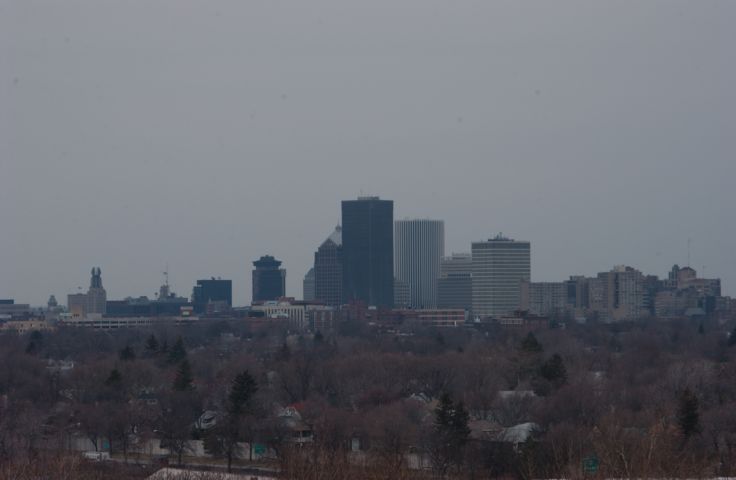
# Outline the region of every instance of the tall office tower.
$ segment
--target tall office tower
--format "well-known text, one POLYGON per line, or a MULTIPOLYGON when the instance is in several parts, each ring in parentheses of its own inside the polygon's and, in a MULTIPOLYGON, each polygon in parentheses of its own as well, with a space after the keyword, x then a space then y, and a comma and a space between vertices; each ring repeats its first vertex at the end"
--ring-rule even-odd
POLYGON ((473 314, 479 317, 507 314, 519 309, 521 304, 521 281, 530 281, 530 243, 526 241, 518 241, 506 238, 499 234, 495 238, 484 241, 472 243, 472 261, 473 267, 472 292, 472 300, 473 314))
POLYGON ((408 283, 404 281, 394 278, 394 308, 401 308, 403 309, 411 307, 411 301, 410 288, 408 283))
POLYGON ((195 311, 199 313, 206 311, 208 304, 213 304, 215 310, 232 307, 232 280, 215 279, 214 277, 210 279, 197 280, 196 285, 193 290, 192 299, 195 311))
POLYGON ((91 274, 90 287, 87 293, 87 301, 86 314, 106 314, 106 292, 102 285, 101 274, 101 269, 97 267, 91 270, 91 274))
POLYGON ((440 271, 440 263, 444 253, 444 222, 440 220, 413 219, 411 220, 398 220, 394 222, 394 277, 409 284, 410 295, 410 307, 415 308, 437 308, 437 281, 440 271))
POLYGON ((315 284, 315 299, 331 306, 339 306, 342 302, 343 262, 342 239, 342 228, 338 225, 335 229, 321 245, 315 253, 314 258, 315 284))
POLYGON ((310 268, 303 280, 303 301, 315 301, 315 268, 310 268))
POLYGON ((255 267, 252 273, 252 298, 253 302, 262 301, 272 301, 285 296, 285 286, 286 270, 279 268, 282 262, 277 260, 273 256, 267 255, 252 263, 255 267))
POLYGON ((356 200, 342 201, 343 276, 343 304, 354 300, 360 300, 371 306, 393 307, 393 201, 381 200, 377 197, 360 197, 356 200))
POLYGON ((440 273, 438 281, 438 308, 464 309, 469 312, 472 307, 472 257, 470 253, 453 253, 451 256, 442 258, 440 265, 440 273))

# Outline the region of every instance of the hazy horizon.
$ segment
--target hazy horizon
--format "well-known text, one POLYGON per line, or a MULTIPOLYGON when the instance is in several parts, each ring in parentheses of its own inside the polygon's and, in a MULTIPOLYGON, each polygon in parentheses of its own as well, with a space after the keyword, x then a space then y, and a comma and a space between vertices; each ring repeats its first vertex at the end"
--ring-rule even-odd
POLYGON ((470 243, 500 233, 531 242, 533 281, 557 281, 576 274, 593 275, 622 263, 661 277, 675 264, 686 265, 690 238, 690 264, 701 276, 722 278, 724 295, 736 295, 736 225, 729 207, 736 204, 736 59, 734 55, 736 3, 727 1, 561 2, 545 3, 423 0, 355 2, 317 0, 306 3, 168 0, 151 3, 78 1, 0 1, 0 297, 40 306, 52 294, 65 305, 66 295, 88 287, 90 268, 100 265, 109 300, 142 295, 154 297, 168 264, 173 291, 188 297, 197 278, 232 278, 234 304, 250 303, 252 261, 267 253, 276 256, 287 270, 287 295, 298 297, 315 250, 340 220, 340 201, 370 193, 394 201, 395 219, 420 217, 445 220, 446 252, 470 252, 470 243))

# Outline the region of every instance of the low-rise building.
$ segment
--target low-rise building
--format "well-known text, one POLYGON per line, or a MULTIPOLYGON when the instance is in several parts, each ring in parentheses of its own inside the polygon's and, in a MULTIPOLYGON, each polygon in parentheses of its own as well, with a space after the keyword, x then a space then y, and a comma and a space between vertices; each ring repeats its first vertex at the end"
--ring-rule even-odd
MULTIPOLYGON (((289 320, 290 326, 296 329, 303 330, 310 328, 313 318, 309 317, 311 313, 317 311, 330 311, 334 309, 321 303, 313 302, 298 301, 290 297, 284 297, 276 301, 255 302, 251 307, 251 311, 258 312, 263 312, 264 316, 268 318, 285 318, 289 320)), ((320 317, 321 320, 327 317, 320 317)))
POLYGON ((417 309, 415 310, 402 310, 398 313, 404 318, 404 322, 408 323, 410 322, 424 327, 441 328, 455 328, 465 326, 467 313, 464 309, 417 309))
POLYGON ((104 330, 126 328, 149 328, 156 325, 168 324, 179 325, 189 325, 199 322, 199 316, 151 317, 108 317, 97 314, 90 314, 84 317, 78 317, 69 315, 60 317, 60 325, 83 328, 91 328, 104 330))
POLYGON ((472 257, 470 253, 453 253, 451 256, 442 258, 440 266, 440 276, 438 279, 438 308, 461 308, 470 312, 472 305, 472 257))
POLYGON ((21 317, 29 315, 31 311, 30 304, 16 304, 13 299, 0 299, 0 317, 6 317, 10 318, 21 317))
POLYGON ((551 316, 560 314, 568 308, 568 286, 567 282, 536 282, 522 281, 521 286, 521 305, 520 309, 527 311, 535 315, 551 316))
POLYGON ((16 320, 12 320, 4 322, 0 322, 0 331, 12 331, 22 335, 28 333, 35 331, 52 331, 56 329, 52 324, 43 318, 28 318, 30 319, 16 320))

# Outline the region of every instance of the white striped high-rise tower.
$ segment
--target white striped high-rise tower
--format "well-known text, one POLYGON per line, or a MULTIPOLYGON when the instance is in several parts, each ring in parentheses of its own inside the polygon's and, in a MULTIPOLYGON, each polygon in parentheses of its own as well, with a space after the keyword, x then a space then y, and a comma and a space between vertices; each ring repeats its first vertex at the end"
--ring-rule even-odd
POLYGON ((418 219, 398 220, 394 222, 394 275, 396 279, 405 282, 409 285, 410 307, 415 308, 437 308, 437 281, 440 274, 440 263, 444 253, 444 222, 440 220, 418 219))

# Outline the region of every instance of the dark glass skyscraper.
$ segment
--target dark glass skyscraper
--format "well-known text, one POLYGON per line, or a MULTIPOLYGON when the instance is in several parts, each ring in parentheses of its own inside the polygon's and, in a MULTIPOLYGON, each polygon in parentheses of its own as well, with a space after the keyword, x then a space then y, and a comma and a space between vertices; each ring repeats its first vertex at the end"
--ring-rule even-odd
POLYGON ((262 301, 272 301, 285 296, 285 283, 286 271, 279 268, 282 262, 277 260, 273 256, 267 255, 252 263, 255 267, 252 273, 252 296, 253 302, 262 301))
POLYGON ((393 201, 381 200, 377 197, 361 197, 356 200, 342 201, 343 278, 343 303, 353 300, 361 300, 369 305, 393 307, 393 201))
POLYGON ((193 290, 192 301, 195 311, 199 313, 203 312, 207 309, 207 305, 211 303, 226 305, 232 307, 232 281, 212 278, 208 280, 197 280, 196 285, 193 290))
POLYGON ((323 242, 315 253, 314 260, 315 284, 315 299, 331 306, 339 306, 342 301, 342 284, 343 280, 342 261, 342 228, 338 225, 328 238, 323 242))

